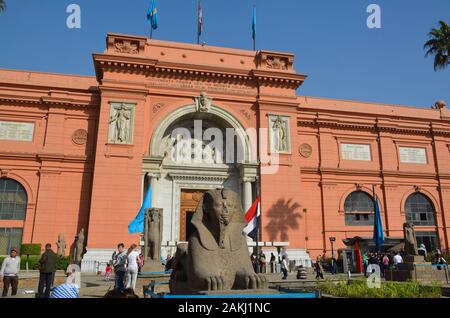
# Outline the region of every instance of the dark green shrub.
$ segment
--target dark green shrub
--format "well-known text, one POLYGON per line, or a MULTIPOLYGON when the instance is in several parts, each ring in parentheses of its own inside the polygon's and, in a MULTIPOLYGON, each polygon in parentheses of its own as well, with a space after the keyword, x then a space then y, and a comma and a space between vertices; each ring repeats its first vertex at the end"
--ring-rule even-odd
POLYGON ((57 258, 57 270, 66 270, 70 263, 70 257, 68 256, 64 256, 58 255, 57 258))
POLYGON ((22 244, 20 250, 20 254, 23 255, 40 255, 41 253, 41 244, 22 244))

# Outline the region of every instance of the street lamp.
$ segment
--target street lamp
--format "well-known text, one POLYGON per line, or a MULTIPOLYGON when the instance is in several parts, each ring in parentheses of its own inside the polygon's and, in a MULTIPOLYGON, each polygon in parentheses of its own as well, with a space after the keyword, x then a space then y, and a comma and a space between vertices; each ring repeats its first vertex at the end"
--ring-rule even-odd
POLYGON ((334 253, 333 244, 336 240, 336 237, 329 237, 329 239, 331 244, 331 248, 332 260, 334 257, 334 253))

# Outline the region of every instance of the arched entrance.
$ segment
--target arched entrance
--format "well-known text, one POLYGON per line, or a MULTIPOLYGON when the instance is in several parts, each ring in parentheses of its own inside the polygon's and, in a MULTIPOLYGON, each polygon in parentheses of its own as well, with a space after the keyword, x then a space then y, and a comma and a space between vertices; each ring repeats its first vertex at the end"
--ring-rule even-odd
POLYGON ((226 187, 231 189, 242 195, 242 204, 244 211, 250 206, 256 194, 256 183, 258 171, 258 165, 252 162, 252 149, 250 141, 242 125, 230 114, 219 107, 212 105, 209 110, 205 112, 197 111, 195 105, 189 105, 177 109, 164 119, 155 130, 152 136, 149 151, 150 155, 144 159, 143 170, 147 175, 146 183, 152 186, 153 195, 152 200, 152 207, 164 208, 164 215, 163 242, 167 242, 168 252, 173 253, 176 243, 187 240, 190 232, 189 219, 195 211, 196 204, 195 199, 210 189, 226 187))

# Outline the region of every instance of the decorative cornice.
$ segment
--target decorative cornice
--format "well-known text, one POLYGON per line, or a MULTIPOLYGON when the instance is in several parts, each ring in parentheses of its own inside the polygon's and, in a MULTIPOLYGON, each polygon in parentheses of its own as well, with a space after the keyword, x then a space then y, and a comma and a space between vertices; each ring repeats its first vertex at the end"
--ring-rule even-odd
POLYGON ((218 176, 196 175, 169 173, 169 175, 174 181, 183 182, 189 181, 192 182, 205 182, 212 183, 217 184, 215 183, 220 183, 220 184, 224 182, 228 179, 228 176, 218 176))
POLYGON ((357 122, 339 121, 339 118, 329 119, 305 119, 299 118, 297 121, 299 127, 301 126, 305 126, 317 128, 331 128, 345 130, 354 130, 378 132, 384 132, 400 134, 407 134, 426 135, 430 136, 433 134, 443 136, 450 136, 450 129, 446 129, 442 127, 438 128, 434 128, 431 122, 429 127, 425 128, 409 126, 400 127, 396 125, 391 125, 379 124, 375 121, 372 123, 363 124, 357 122))

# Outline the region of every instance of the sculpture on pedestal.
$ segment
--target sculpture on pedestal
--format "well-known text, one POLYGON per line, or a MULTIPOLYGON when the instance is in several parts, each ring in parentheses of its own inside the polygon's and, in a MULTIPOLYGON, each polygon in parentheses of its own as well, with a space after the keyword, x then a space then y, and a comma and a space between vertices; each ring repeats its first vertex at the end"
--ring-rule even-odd
POLYGON ((144 244, 145 242, 144 250, 144 254, 145 258, 143 271, 149 272, 162 270, 161 259, 161 245, 162 241, 163 219, 163 210, 155 208, 145 209, 144 244))
POLYGON ((84 250, 84 245, 85 239, 84 228, 82 228, 79 233, 78 236, 77 243, 76 241, 77 249, 77 261, 80 262, 81 262, 82 257, 84 250))
POLYGON ((63 234, 59 234, 58 239, 57 243, 56 241, 57 249, 57 255, 65 256, 65 252, 66 244, 63 234))
POLYGON ((405 255, 409 255, 413 256, 418 255, 418 250, 416 237, 414 229, 414 225, 409 223, 405 223, 403 224, 404 236, 404 249, 405 255))
POLYGON ((233 289, 239 290, 248 289, 266 289, 267 281, 264 275, 256 274, 253 269, 243 229, 247 225, 238 195, 233 191, 226 189, 218 189, 206 192, 200 201, 191 222, 196 230, 190 237, 187 248, 183 245, 178 247, 175 263, 183 266, 176 266, 171 276, 170 287, 172 293, 208 291, 225 291, 233 289))

